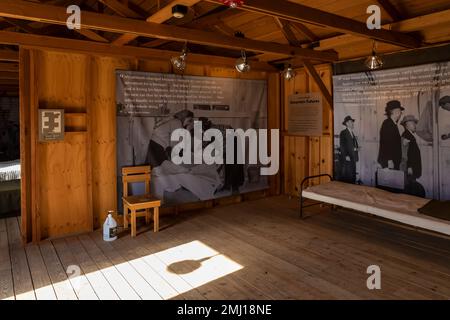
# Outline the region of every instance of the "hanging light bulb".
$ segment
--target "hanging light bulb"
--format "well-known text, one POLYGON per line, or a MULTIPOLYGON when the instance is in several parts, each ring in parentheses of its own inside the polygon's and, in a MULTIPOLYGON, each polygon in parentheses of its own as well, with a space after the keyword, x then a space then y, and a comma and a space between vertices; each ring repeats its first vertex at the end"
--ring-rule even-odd
POLYGON ((179 71, 184 71, 186 67, 187 49, 187 43, 186 43, 183 48, 182 52, 181 52, 180 56, 174 57, 171 58, 171 62, 174 68, 179 71))
POLYGON ((242 0, 221 0, 219 1, 226 5, 230 7, 231 8, 236 8, 243 5, 244 3, 244 1, 242 0))
POLYGON ((289 81, 294 78, 295 78, 296 74, 295 70, 290 65, 283 71, 283 75, 285 79, 289 81))
POLYGON ((241 58, 237 59, 235 67, 238 72, 243 73, 250 71, 251 68, 247 61, 246 53, 245 50, 242 50, 241 53, 241 58))
POLYGON ((376 43, 377 42, 373 41, 372 55, 368 57, 365 61, 365 65, 371 70, 376 70, 382 67, 384 63, 381 57, 377 55, 376 50, 376 43))

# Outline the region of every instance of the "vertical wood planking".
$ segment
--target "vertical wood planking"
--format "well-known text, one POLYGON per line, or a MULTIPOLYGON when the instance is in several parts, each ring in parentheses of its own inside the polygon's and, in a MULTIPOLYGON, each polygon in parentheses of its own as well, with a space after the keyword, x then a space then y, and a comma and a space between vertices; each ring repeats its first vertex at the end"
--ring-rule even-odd
MULTIPOLYGON (((333 164, 332 149, 332 141, 331 136, 333 135, 332 112, 332 107, 323 98, 323 137, 303 137, 290 135, 286 130, 284 140, 285 144, 284 149, 285 160, 284 167, 285 172, 283 184, 285 188, 285 193, 294 196, 299 196, 301 180, 308 175, 315 175, 325 173, 332 173, 333 164)), ((285 81, 284 90, 284 112, 285 116, 283 120, 284 125, 287 129, 288 121, 288 117, 289 95, 299 93, 320 92, 319 88, 303 68, 297 70, 297 76, 292 81, 285 81)), ((331 66, 327 65, 321 65, 316 67, 318 73, 322 79, 327 89, 331 92, 332 83, 331 74, 332 76, 331 66)), ((318 178, 315 183, 319 182, 318 178)), ((326 179, 321 180, 326 182, 326 179)))
MULTIPOLYGON (((25 125, 23 131, 25 162, 23 170, 26 175, 23 180, 24 188, 24 211, 28 210, 23 219, 24 241, 37 241, 51 237, 84 232, 99 227, 105 218, 108 210, 117 210, 117 194, 115 70, 137 70, 151 72, 173 72, 172 67, 169 61, 155 61, 116 57, 104 57, 61 50, 56 51, 39 48, 22 49, 24 63, 21 68, 25 85, 21 87, 21 93, 24 97, 24 108, 29 106, 30 114, 24 113, 21 120, 25 125), (40 144, 37 139, 37 113, 39 108, 61 108, 65 110, 67 121, 65 141, 40 144), (30 196, 27 200, 27 189, 30 196)), ((268 125, 273 128, 279 128, 281 119, 279 104, 281 92, 278 74, 269 74, 265 72, 253 71, 246 74, 239 74, 232 68, 188 64, 185 74, 191 75, 251 79, 269 80, 268 99, 270 117, 268 125)), ((276 194, 280 192, 280 177, 271 177, 271 193, 276 194)))
POLYGON ((94 224, 93 206, 92 183, 92 64, 93 58, 88 55, 86 65, 87 63, 85 78, 85 99, 86 121, 86 168, 87 194, 87 214, 88 212, 87 228, 92 232, 94 224))
MULTIPOLYGON (((281 126, 280 111, 280 74, 268 74, 268 108, 267 112, 268 122, 268 130, 279 130, 281 126)), ((271 195, 276 195, 280 194, 281 190, 280 185, 280 169, 283 165, 279 162, 278 164, 279 166, 277 174, 269 177, 270 191, 269 191, 271 195)), ((281 157, 281 144, 282 136, 280 136, 277 142, 279 150, 278 155, 280 161, 283 157, 281 157)), ((268 150, 271 150, 271 140, 268 141, 268 150)), ((269 132, 268 137, 270 139, 271 135, 269 132)))
POLYGON ((20 142, 21 182, 21 218, 22 242, 25 243, 32 240, 31 200, 31 157, 30 118, 30 100, 31 96, 30 89, 30 50, 20 47, 19 52, 19 71, 20 97, 19 101, 20 105, 19 113, 20 121, 20 142))
POLYGON ((30 50, 30 74, 29 78, 30 88, 30 102, 29 106, 30 112, 30 150, 31 148, 30 161, 31 165, 30 168, 31 184, 30 188, 31 196, 31 210, 32 232, 32 241, 35 243, 41 239, 41 223, 39 207, 39 190, 38 183, 39 179, 38 140, 38 93, 36 71, 36 50, 30 50))

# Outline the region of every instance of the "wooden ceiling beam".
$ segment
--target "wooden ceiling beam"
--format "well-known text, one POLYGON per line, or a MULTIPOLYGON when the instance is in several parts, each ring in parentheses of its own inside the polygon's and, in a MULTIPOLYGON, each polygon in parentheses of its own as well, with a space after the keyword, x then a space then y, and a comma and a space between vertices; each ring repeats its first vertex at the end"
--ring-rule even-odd
POLYGON ((308 38, 308 40, 312 42, 316 42, 320 40, 320 38, 313 33, 309 28, 302 23, 296 22, 291 22, 290 24, 292 28, 296 29, 297 31, 301 33, 308 38))
POLYGON ((103 37, 94 31, 89 29, 83 28, 81 29, 75 29, 75 31, 76 31, 85 37, 90 40, 106 43, 110 42, 109 41, 109 40, 103 37))
POLYGON ((274 19, 279 28, 285 37, 288 41, 290 45, 295 46, 301 47, 301 43, 296 37, 290 26, 290 24, 287 20, 281 19, 277 17, 274 17, 274 19))
MULTIPOLYGON (((369 30, 366 24, 355 20, 328 12, 313 8, 289 1, 279 0, 275 1, 271 0, 246 0, 240 9, 281 18, 295 22, 308 23, 322 27, 335 29, 347 34, 351 34, 407 48, 417 48, 421 46, 421 41, 410 35, 384 29, 378 30, 369 30)), ((221 2, 217 0, 206 0, 208 1, 221 4, 221 2)))
MULTIPOLYGON (((299 59, 304 66, 308 73, 312 78, 317 85, 324 98, 331 107, 333 106, 333 99, 331 94, 326 86, 323 81, 321 77, 309 59, 299 59)), ((301 45, 300 42, 292 31, 290 27, 290 22, 275 17, 277 24, 287 40, 292 46, 301 45)))
MULTIPOLYGON (((419 31, 424 29, 442 24, 450 23, 450 9, 437 12, 426 15, 408 19, 384 25, 383 24, 383 28, 390 29, 402 32, 414 32, 419 31)), ((320 44, 319 48, 323 50, 327 50, 333 48, 364 40, 363 38, 346 34, 348 35, 341 35, 334 37, 326 39, 320 40, 320 44)))
POLYGON ((377 0, 377 1, 383 9, 387 12, 390 17, 394 22, 397 21, 403 20, 403 16, 391 2, 390 0, 377 0))
MULTIPOLYGON (((239 13, 240 12, 236 10, 229 9, 210 14, 203 16, 188 23, 183 27, 187 27, 197 29, 205 29, 211 26, 216 26, 214 25, 219 24, 222 22, 221 18, 226 17, 230 17, 239 13)), ((166 43, 171 42, 166 40, 160 39, 156 39, 158 40, 153 40, 143 44, 143 46, 151 48, 157 47, 166 43)))
MULTIPOLYGON (((169 3, 169 4, 162 8, 152 15, 146 19, 147 22, 158 23, 160 24, 172 18, 172 7, 177 4, 184 5, 188 7, 192 6, 202 0, 176 0, 169 3)), ((115 40, 113 42, 114 45, 124 45, 132 41, 138 37, 134 34, 125 34, 120 36, 115 40)))
MULTIPOLYGON (((337 52, 321 51, 300 48, 281 44, 241 38, 226 36, 212 32, 201 30, 197 30, 175 26, 142 21, 126 18, 112 16, 90 12, 82 12, 81 28, 84 28, 107 31, 118 33, 127 33, 152 38, 159 38, 163 39, 183 42, 187 41, 193 43, 218 47, 234 49, 242 49, 250 51, 265 53, 275 53, 288 56, 293 56, 329 62, 338 60, 337 52)), ((65 8, 16 0, 4 0, 0 2, 0 16, 19 19, 62 25, 66 25, 67 14, 65 8)))
POLYGON ((17 20, 8 18, 2 18, 3 20, 7 22, 11 25, 16 27, 21 30, 25 32, 33 34, 36 33, 37 30, 26 23, 22 21, 17 20))
POLYGON ((99 1, 103 4, 108 7, 112 10, 117 14, 121 16, 126 17, 137 19, 143 19, 144 17, 128 7, 128 6, 116 0, 97 0, 99 1))
MULTIPOLYGON (((0 43, 11 45, 20 45, 25 47, 29 47, 45 49, 50 49, 58 51, 68 51, 101 56, 109 56, 132 57, 138 59, 149 59, 169 62, 170 58, 179 54, 179 52, 164 50, 153 49, 128 46, 115 46, 108 44, 83 40, 78 40, 20 33, 14 32, 0 31, 0 43)), ((205 65, 205 64, 217 66, 230 67, 234 68, 236 60, 235 58, 189 53, 188 58, 189 63, 205 65)), ((252 70, 272 72, 278 71, 274 67, 264 62, 252 61, 252 70)), ((0 60, 2 60, 2 51, 0 51, 0 60)), ((18 54, 16 53, 16 62, 18 59, 18 54)))

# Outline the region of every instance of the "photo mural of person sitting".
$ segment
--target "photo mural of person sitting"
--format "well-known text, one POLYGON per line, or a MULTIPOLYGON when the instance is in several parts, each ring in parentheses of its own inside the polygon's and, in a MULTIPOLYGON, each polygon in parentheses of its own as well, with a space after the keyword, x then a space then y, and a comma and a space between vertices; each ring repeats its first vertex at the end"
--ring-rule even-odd
MULTIPOLYGON (((151 165, 151 193, 162 200, 162 206, 168 206, 209 200, 239 194, 267 189, 269 185, 267 176, 260 175, 260 164, 238 163, 236 150, 249 142, 235 141, 234 148, 235 162, 228 162, 207 164, 203 161, 199 163, 193 160, 196 154, 203 152, 214 140, 208 141, 201 138, 201 143, 196 145, 194 137, 196 126, 200 122, 203 133, 210 129, 218 129, 224 138, 227 129, 257 130, 267 128, 267 81, 211 77, 205 77, 117 70, 116 76, 117 132, 117 170, 118 206, 121 207, 122 186, 120 176, 122 167, 128 166, 151 165), (190 163, 173 161, 173 151, 181 141, 171 141, 172 134, 178 129, 185 129, 189 134, 191 143, 180 151, 179 156, 185 155, 192 160, 190 163)), ((141 192, 139 184, 130 184, 129 189, 132 194, 141 192)), ((245 145, 244 157, 249 158, 249 147, 245 145)), ((226 160, 228 150, 224 149, 222 157, 226 160)))
POLYGON ((163 122, 155 127, 148 145, 147 162, 149 164, 154 168, 160 166, 164 161, 169 160, 172 148, 176 143, 170 140, 171 135, 174 130, 182 128, 190 130, 193 126, 194 113, 188 110, 182 110, 175 113, 172 118, 163 122))

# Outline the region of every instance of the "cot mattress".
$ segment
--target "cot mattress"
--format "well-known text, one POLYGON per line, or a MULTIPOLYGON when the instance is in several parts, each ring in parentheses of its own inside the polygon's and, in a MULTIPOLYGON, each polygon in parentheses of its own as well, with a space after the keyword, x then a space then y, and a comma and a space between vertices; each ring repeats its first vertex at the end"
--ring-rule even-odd
POLYGON ((13 181, 0 182, 0 216, 8 213, 20 211, 20 207, 21 203, 20 198, 21 194, 20 187, 20 180, 11 180, 13 181))
POLYGON ((21 175, 21 173, 20 160, 13 160, 15 161, 0 162, 0 182, 7 181, 11 181, 20 179, 21 175))
POLYGON ((392 193, 372 187, 351 184, 335 181, 310 187, 302 192, 302 197, 335 205, 375 215, 409 225, 429 230, 448 235, 450 235, 450 221, 443 220, 424 215, 417 211, 431 200, 403 194, 398 194, 392 193))

